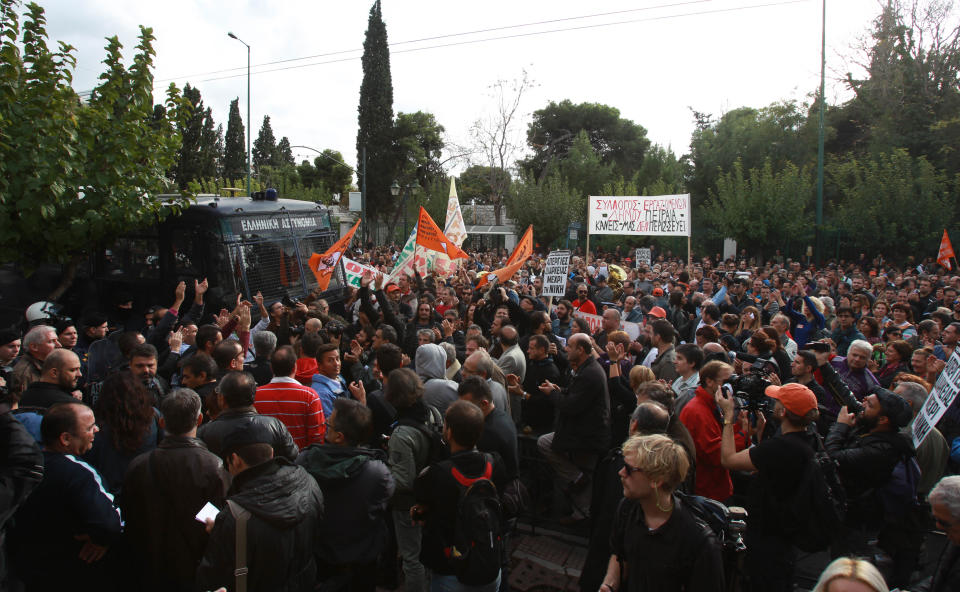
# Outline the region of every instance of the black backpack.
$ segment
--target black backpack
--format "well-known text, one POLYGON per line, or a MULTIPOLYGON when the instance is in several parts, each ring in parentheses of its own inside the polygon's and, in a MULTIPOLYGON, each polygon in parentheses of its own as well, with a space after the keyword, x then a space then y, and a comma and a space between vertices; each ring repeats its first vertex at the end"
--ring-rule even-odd
POLYGON ((438 409, 430 405, 426 405, 428 412, 428 417, 426 422, 420 422, 408 417, 403 417, 398 420, 397 425, 403 425, 415 428, 427 437, 429 447, 427 459, 425 467, 449 458, 449 451, 446 444, 443 439, 443 431, 444 421, 438 409))
POLYGON ((460 491, 453 540, 444 546, 444 554, 460 583, 471 586, 478 586, 488 584, 495 580, 501 568, 502 554, 502 509, 497 490, 491 479, 493 471, 493 464, 491 456, 484 453, 485 467, 481 476, 474 478, 465 477, 451 461, 440 462, 438 466, 452 476, 460 491))
POLYGON ((829 457, 817 435, 818 448, 806 464, 800 480, 792 495, 782 501, 777 508, 786 537, 799 549, 806 552, 815 552, 827 549, 836 538, 840 531, 846 511, 846 494, 840 480, 837 462, 829 457))

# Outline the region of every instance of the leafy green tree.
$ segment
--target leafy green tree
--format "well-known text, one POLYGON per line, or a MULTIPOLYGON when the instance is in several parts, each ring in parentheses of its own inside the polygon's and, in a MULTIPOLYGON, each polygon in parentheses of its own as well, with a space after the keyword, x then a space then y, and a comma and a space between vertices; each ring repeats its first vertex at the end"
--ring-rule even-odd
POLYGON ((395 210, 391 205, 390 186, 393 182, 397 170, 394 146, 393 89, 390 68, 390 58, 386 27, 382 17, 380 0, 375 0, 370 10, 362 60, 363 77, 358 108, 357 163, 364 163, 362 150, 366 149, 366 190, 368 218, 372 221, 386 219, 387 212, 395 210))
POLYGON ((802 170, 788 161, 780 170, 775 170, 771 161, 766 161, 761 168, 753 168, 745 176, 742 163, 738 160, 734 164, 731 171, 722 175, 717 182, 717 189, 704 209, 704 215, 708 217, 722 236, 734 238, 744 248, 755 250, 773 250, 781 247, 783 243, 800 239, 808 234, 811 217, 804 214, 813 202, 815 190, 814 178, 809 169, 802 170))
POLYGON ((718 121, 713 121, 709 115, 695 114, 701 118, 691 140, 691 152, 689 157, 692 163, 690 186, 691 193, 696 195, 695 203, 701 203, 711 191, 716 191, 716 182, 722 174, 732 171, 735 162, 739 160, 743 169, 747 171, 763 167, 768 159, 774 170, 780 170, 788 161, 800 167, 812 162, 816 155, 816 130, 805 126, 807 115, 804 106, 792 101, 772 104, 762 109, 743 107, 727 112, 718 121))
POLYGON ((226 134, 224 140, 223 163, 223 177, 230 179, 240 179, 245 175, 247 167, 247 157, 245 145, 245 131, 239 108, 239 98, 235 98, 230 105, 226 134))
POLYGON ((330 149, 325 149, 322 154, 314 159, 314 167, 317 172, 317 180, 332 194, 339 194, 342 200, 346 200, 352 184, 353 172, 350 167, 345 164, 342 154, 338 151, 330 149))
POLYGON ((254 174, 259 175, 262 167, 272 165, 276 160, 275 155, 277 147, 269 116, 265 116, 257 138, 253 143, 252 150, 252 155, 254 174))
POLYGON ((509 195, 513 181, 509 172, 499 168, 480 165, 471 165, 460 174, 457 183, 458 195, 462 203, 471 200, 475 200, 482 204, 494 204, 500 195, 509 195))
POLYGON ((897 149, 887 154, 881 154, 866 160, 849 159, 833 163, 829 168, 831 182, 838 187, 840 195, 835 224, 861 251, 889 254, 895 256, 902 253, 933 253, 939 243, 940 234, 948 224, 955 205, 950 193, 950 185, 924 156, 912 157, 905 149, 897 149))
POLYGON ((636 182, 641 195, 660 195, 684 193, 687 170, 685 165, 669 147, 665 148, 659 145, 654 145, 645 155, 643 163, 636 177, 636 182))
POLYGON ((586 208, 586 197, 590 195, 599 195, 602 187, 614 177, 614 165, 610 163, 604 163, 590 141, 589 136, 586 130, 580 130, 567 153, 566 157, 559 163, 559 171, 570 190, 575 192, 582 198, 584 212, 586 208))
POLYGON ((952 175, 960 171, 960 157, 956 141, 960 135, 960 30, 955 24, 956 14, 951 2, 936 0, 905 2, 893 0, 884 5, 874 24, 871 46, 864 48, 866 77, 861 80, 847 74, 847 83, 855 97, 833 113, 832 123, 843 132, 829 148, 838 152, 852 151, 860 155, 887 152, 894 148, 904 148, 913 156, 923 155, 934 165, 952 175))
POLYGON ((141 27, 136 52, 129 68, 124 66, 118 38, 107 38, 105 69, 87 103, 82 104, 71 87, 74 47, 61 42, 57 51, 48 49, 43 8, 35 4, 28 4, 21 31, 16 0, 0 0, 0 233, 0 261, 18 263, 27 274, 44 262, 66 263, 61 283, 49 298, 57 299, 72 282, 80 258, 95 247, 135 228, 154 223, 172 210, 150 196, 167 188, 165 173, 174 166, 181 139, 176 127, 185 115, 177 87, 169 86, 164 110, 153 108, 153 37, 151 29, 141 27))
POLYGON ((534 242, 548 245, 565 236, 569 223, 577 221, 583 221, 586 211, 583 198, 568 186, 565 180, 558 172, 554 172, 539 184, 530 172, 514 183, 515 192, 506 201, 507 211, 518 229, 526 229, 531 223, 534 227, 534 242))
POLYGON ((445 128, 437 122, 433 114, 419 111, 414 113, 398 113, 394 125, 394 160, 398 165, 397 176, 400 180, 409 182, 415 179, 422 186, 428 186, 436 179, 445 177, 439 160, 444 146, 443 133, 445 128))
POLYGON ((298 174, 300 183, 306 187, 315 187, 323 183, 320 179, 318 170, 310 161, 305 159, 296 167, 298 174))
POLYGON ((604 164, 613 165, 616 174, 630 179, 641 166, 646 151, 650 145, 645 129, 632 121, 621 118, 619 110, 610 106, 594 103, 573 104, 569 99, 558 103, 550 102, 546 108, 535 111, 527 133, 527 143, 534 153, 522 163, 523 168, 539 178, 544 178, 550 171, 551 167, 564 159, 572 147, 580 131, 585 131, 596 152, 604 164))
POLYGON ((292 151, 291 144, 287 136, 283 136, 277 145, 277 148, 274 154, 273 166, 278 166, 295 165, 295 160, 292 151))

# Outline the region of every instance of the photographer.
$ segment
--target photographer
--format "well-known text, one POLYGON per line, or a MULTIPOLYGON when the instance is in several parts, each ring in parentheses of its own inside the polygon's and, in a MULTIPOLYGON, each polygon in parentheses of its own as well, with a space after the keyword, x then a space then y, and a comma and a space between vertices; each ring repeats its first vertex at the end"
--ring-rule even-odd
POLYGON ((847 494, 848 509, 840 539, 833 550, 833 555, 873 553, 866 542, 874 538, 891 513, 885 506, 879 492, 891 479, 895 467, 901 459, 913 458, 915 451, 910 438, 898 431, 912 420, 912 413, 909 405, 902 397, 878 386, 871 394, 864 398, 862 412, 850 413, 845 405, 839 412, 837 422, 831 428, 825 444, 828 453, 838 464, 839 476, 847 494))
MULTIPOLYGON (((736 399, 722 390, 717 393, 716 400, 723 417, 721 460, 723 467, 730 470, 757 472, 747 503, 749 519, 746 534, 746 543, 749 550, 745 568, 753 590, 792 591, 796 552, 784 528, 786 518, 778 512, 779 500, 788 499, 799 485, 805 468, 814 452, 814 438, 806 429, 817 417, 817 398, 809 388, 800 384, 792 383, 782 386, 768 386, 763 393, 775 400, 771 418, 780 424, 780 433, 772 438, 763 439, 755 446, 737 453, 733 427, 736 410, 736 399)), ((757 426, 767 420, 762 414, 757 426)))
MULTIPOLYGON (((722 466, 720 453, 722 425, 716 413, 716 398, 721 388, 729 379, 732 374, 732 366, 719 361, 710 361, 700 371, 700 384, 697 388, 694 397, 683 409, 680 415, 680 420, 689 431, 695 443, 697 468, 694 494, 706 497, 723 502, 733 494, 733 487, 729 471, 722 466)), ((737 436, 737 448, 744 448, 747 443, 742 434, 737 436)))

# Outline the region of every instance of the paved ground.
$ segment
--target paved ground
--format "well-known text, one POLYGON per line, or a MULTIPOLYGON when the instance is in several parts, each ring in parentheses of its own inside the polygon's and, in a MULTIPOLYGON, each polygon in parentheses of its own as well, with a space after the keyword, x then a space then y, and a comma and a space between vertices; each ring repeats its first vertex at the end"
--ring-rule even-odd
MULTIPOLYGON (((532 529, 528 524, 521 524, 512 545, 510 584, 511 590, 519 592, 579 591, 578 582, 586 555, 587 539, 575 533, 565 532, 558 527, 551 528, 539 527, 532 529)), ((812 590, 820 574, 830 561, 828 554, 824 552, 815 554, 801 554, 797 565, 795 586, 797 591, 807 591, 812 590)), ((945 543, 945 537, 939 533, 930 533, 927 538, 920 579, 929 576, 935 568, 938 557, 945 543)))

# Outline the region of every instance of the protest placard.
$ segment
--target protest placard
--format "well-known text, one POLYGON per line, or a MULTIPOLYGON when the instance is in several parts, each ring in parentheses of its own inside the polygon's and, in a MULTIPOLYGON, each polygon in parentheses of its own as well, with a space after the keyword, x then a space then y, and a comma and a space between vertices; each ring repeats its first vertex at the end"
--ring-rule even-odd
MULTIPOLYGON (((602 323, 603 317, 599 315, 595 315, 578 311, 574 311, 574 315, 585 320, 588 324, 591 334, 595 334, 602 329, 602 323)), ((621 321, 620 328, 628 334, 632 340, 636 340, 639 336, 642 329, 640 324, 631 322, 621 321)))
POLYGON ((570 255, 570 251, 565 250, 551 252, 547 257, 543 279, 543 284, 542 295, 552 297, 563 297, 566 287, 567 274, 569 267, 570 255))
POLYGON ((643 266, 649 267, 651 263, 652 256, 651 249, 647 248, 637 248, 635 251, 635 267, 640 269, 642 265, 643 266))
POLYGON ((960 391, 960 349, 957 349, 948 360, 935 385, 928 397, 920 413, 916 416, 913 426, 913 442, 915 447, 919 446, 954 401, 960 391))
POLYGON ((663 236, 691 236, 691 226, 690 194, 680 195, 648 196, 589 196, 589 216, 588 233, 593 234, 663 236))

